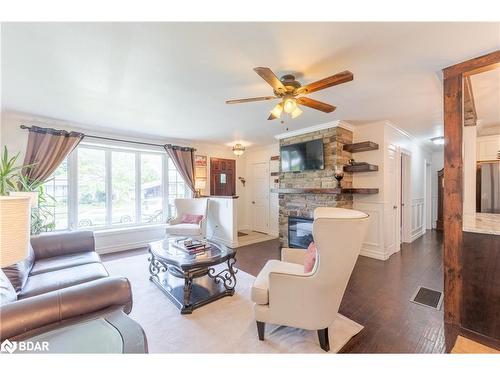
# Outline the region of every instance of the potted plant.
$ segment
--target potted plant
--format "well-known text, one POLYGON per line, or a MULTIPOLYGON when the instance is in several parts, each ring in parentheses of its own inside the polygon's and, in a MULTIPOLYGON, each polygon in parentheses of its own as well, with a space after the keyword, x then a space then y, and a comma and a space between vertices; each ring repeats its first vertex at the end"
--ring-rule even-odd
POLYGON ((16 166, 16 163, 19 156, 19 152, 17 155, 10 157, 6 146, 4 146, 4 151, 0 160, 0 196, 8 195, 8 192, 17 190, 16 181, 23 166, 16 166))
POLYGON ((0 195, 27 196, 31 197, 31 234, 39 234, 42 232, 50 231, 55 229, 55 225, 52 212, 47 208, 55 202, 55 199, 46 193, 42 182, 37 180, 33 181, 29 180, 26 175, 22 174, 22 170, 26 168, 32 168, 35 164, 15 166, 20 153, 12 157, 8 155, 8 151, 5 146, 0 162, 0 195))

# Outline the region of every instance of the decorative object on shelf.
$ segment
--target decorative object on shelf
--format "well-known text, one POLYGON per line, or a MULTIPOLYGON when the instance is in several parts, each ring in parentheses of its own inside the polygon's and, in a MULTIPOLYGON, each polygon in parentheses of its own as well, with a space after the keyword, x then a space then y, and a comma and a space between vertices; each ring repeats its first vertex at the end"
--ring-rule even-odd
POLYGON ((246 179, 243 177, 238 177, 238 181, 239 179, 242 184, 244 188, 245 187, 246 179))
POLYGON ((0 222, 9 224, 7 225, 0 225, 0 266, 3 268, 14 264, 24 259, 28 256, 28 244, 30 236, 30 197, 22 197, 0 196, 0 222))
POLYGON ((356 162, 353 164, 349 165, 345 165, 343 168, 344 172, 365 172, 378 171, 378 167, 377 165, 373 165, 365 162, 356 162))
POLYGON ((253 70, 270 85, 273 89, 274 96, 267 96, 250 98, 233 100, 227 100, 225 104, 232 104, 279 99, 280 101, 270 112, 268 120, 272 120, 280 118, 283 112, 287 114, 293 119, 298 117, 303 113, 298 104, 327 113, 333 112, 337 107, 301 95, 305 95, 337 85, 345 83, 353 80, 353 74, 349 71, 344 71, 309 84, 303 86, 297 81, 295 76, 290 74, 284 75, 279 79, 270 68, 264 67, 257 67, 253 70))
POLYGON ((334 176, 337 181, 337 187, 340 188, 341 188, 341 180, 342 180, 344 176, 344 172, 343 169, 339 168, 340 167, 335 167, 334 174, 334 176))
POLYGON ((369 151, 374 150, 378 150, 379 146, 377 143, 369 141, 364 141, 366 142, 361 142, 343 145, 343 150, 352 153, 369 151))
POLYGON ((242 144, 238 143, 234 145, 232 149, 233 153, 237 156, 241 156, 244 153, 245 149, 242 144))
POLYGON ((201 191, 205 189, 206 187, 206 180, 202 179, 196 179, 195 182, 196 197, 200 197, 201 195, 201 191))
POLYGON ((353 158, 349 159, 349 161, 348 161, 350 165, 355 165, 356 164, 355 159, 351 159, 353 158))

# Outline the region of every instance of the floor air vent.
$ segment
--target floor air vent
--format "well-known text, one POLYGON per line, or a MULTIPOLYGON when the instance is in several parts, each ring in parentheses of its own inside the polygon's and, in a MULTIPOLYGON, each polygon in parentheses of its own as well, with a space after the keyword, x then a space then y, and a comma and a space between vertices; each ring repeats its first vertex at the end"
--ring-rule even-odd
POLYGON ((419 287, 411 299, 411 302, 438 310, 440 310, 443 298, 443 293, 436 290, 431 289, 423 287, 419 287))

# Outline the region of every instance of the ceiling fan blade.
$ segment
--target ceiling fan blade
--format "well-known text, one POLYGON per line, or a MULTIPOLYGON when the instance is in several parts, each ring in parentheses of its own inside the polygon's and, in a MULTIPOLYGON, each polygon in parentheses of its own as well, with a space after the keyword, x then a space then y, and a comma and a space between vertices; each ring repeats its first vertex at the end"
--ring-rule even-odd
POLYGON ((320 111, 328 113, 333 112, 336 108, 336 107, 329 104, 318 101, 310 98, 304 97, 299 97, 301 98, 297 98, 297 103, 320 111))
POLYGON ((306 85, 301 87, 297 89, 297 94, 305 94, 310 93, 321 90, 336 85, 351 81, 353 80, 353 74, 349 71, 344 71, 334 75, 320 80, 306 85))
POLYGON ((274 96, 265 96, 263 97, 259 97, 240 99, 228 100, 227 99, 226 104, 234 104, 250 102, 261 101, 276 99, 278 98, 274 96))
POLYGON ((272 70, 266 67, 257 67, 253 70, 264 79, 276 92, 285 93, 286 89, 284 85, 272 71, 272 70))

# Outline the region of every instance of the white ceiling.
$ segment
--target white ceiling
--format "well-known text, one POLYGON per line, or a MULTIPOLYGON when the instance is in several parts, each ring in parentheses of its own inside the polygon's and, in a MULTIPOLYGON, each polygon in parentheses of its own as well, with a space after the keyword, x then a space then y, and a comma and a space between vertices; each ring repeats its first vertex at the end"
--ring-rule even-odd
POLYGON ((287 127, 291 130, 340 119, 356 124, 387 119, 422 140, 442 134, 442 93, 441 68, 500 48, 500 23, 114 23, 3 23, 2 30, 2 109, 26 112, 105 128, 149 135, 224 143, 243 140, 248 144, 268 144, 274 141, 273 135, 283 132, 287 127), (283 123, 265 120, 273 105, 270 101, 226 106, 225 99, 270 95, 272 89, 251 69, 257 66, 268 66, 280 75, 294 71, 302 83, 307 83, 347 69, 354 73, 354 81, 315 93, 311 97, 338 106, 337 110, 329 115, 305 107, 302 117, 283 123))
POLYGON ((479 135, 485 135, 500 134, 500 68, 491 70, 470 76, 477 116, 477 130, 479 135))

